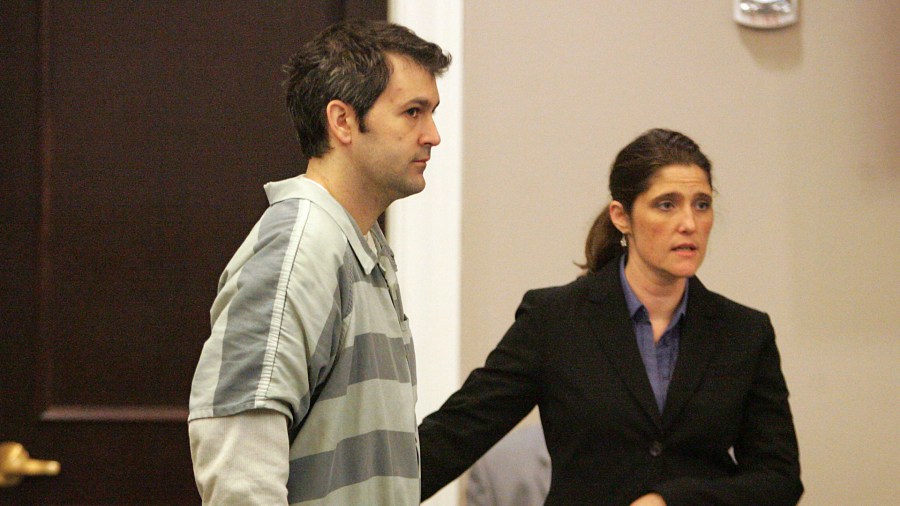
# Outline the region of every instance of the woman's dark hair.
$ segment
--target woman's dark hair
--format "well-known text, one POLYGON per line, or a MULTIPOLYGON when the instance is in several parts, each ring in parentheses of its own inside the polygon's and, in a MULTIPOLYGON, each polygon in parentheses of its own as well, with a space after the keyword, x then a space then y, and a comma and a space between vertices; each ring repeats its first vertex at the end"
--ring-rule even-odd
POLYGON ((350 105, 360 119, 360 129, 365 132, 365 116, 387 86, 392 70, 386 54, 391 53, 408 58, 435 76, 440 76, 450 65, 451 57, 436 44, 423 40, 406 27, 386 22, 352 19, 332 25, 303 46, 283 69, 289 75, 285 82, 287 106, 299 138, 304 155, 310 158, 322 156, 330 149, 325 108, 330 101, 337 99, 350 105))
MULTIPOLYGON (((661 168, 671 165, 696 165, 706 172, 708 181, 712 186, 711 164, 695 142, 685 135, 671 130, 661 129, 653 129, 644 133, 622 149, 611 166, 609 181, 609 188, 612 199, 621 203, 626 213, 630 216, 636 199, 642 193, 648 190, 654 177, 661 168)), ((620 243, 621 234, 611 221, 608 204, 595 220, 587 237, 585 248, 586 262, 581 267, 588 271, 598 271, 608 262, 617 258, 626 250, 620 243)))

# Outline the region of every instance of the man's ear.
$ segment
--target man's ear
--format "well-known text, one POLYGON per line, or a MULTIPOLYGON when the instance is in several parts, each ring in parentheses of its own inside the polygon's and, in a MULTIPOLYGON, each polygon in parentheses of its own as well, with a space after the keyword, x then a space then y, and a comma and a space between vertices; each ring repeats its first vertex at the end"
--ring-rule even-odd
POLYGON ((613 200, 609 205, 609 215, 612 222, 617 229, 623 234, 628 234, 631 232, 630 225, 630 219, 623 206, 620 202, 613 200))
POLYGON ((349 104, 339 100, 332 100, 326 106, 326 117, 329 136, 333 138, 337 143, 344 144, 350 144, 352 141, 354 128, 358 128, 355 111, 349 104))

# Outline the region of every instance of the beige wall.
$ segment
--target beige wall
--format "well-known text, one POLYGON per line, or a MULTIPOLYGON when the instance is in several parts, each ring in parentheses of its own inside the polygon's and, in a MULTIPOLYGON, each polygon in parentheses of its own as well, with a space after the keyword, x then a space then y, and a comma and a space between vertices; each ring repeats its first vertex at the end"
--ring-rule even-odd
POLYGON ((607 198, 605 183, 611 159, 624 144, 651 126, 679 129, 696 139, 714 162, 717 219, 710 252, 700 274, 709 288, 770 313, 776 326, 799 435, 807 505, 888 504, 900 497, 899 376, 900 278, 900 4, 895 0, 821 0, 801 2, 801 23, 789 29, 766 32, 741 28, 731 20, 731 0, 623 0, 543 1, 494 0, 465 2, 464 20, 463 201, 462 232, 462 374, 481 364, 512 320, 514 310, 526 288, 569 282, 577 274, 586 229, 607 198))

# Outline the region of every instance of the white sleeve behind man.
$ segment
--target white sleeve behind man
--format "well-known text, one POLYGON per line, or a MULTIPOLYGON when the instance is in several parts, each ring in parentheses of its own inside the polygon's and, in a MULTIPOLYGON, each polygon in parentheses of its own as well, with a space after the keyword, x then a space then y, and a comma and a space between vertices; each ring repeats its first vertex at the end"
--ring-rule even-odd
POLYGON ((257 409, 230 416, 197 419, 188 423, 194 475, 204 505, 229 505, 250 504, 287 505, 287 484, 289 473, 289 441, 286 416, 273 410, 257 409))
POLYGON ((471 467, 466 492, 467 506, 536 506, 543 505, 548 495, 551 478, 551 463, 541 424, 535 423, 514 429, 502 439, 471 467))

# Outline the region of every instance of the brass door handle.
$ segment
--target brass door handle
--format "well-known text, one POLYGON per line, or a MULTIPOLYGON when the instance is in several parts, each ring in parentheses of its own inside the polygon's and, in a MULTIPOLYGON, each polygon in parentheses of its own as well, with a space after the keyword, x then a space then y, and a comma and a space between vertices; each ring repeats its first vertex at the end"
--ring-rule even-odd
POLYGON ((24 476, 31 476, 40 475, 53 476, 60 473, 60 463, 55 461, 30 459, 29 454, 21 444, 13 442, 2 442, 0 446, 0 488, 18 485, 22 480, 24 476))

